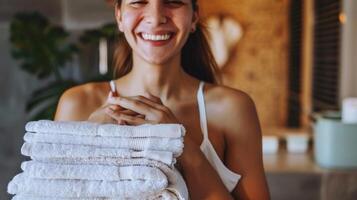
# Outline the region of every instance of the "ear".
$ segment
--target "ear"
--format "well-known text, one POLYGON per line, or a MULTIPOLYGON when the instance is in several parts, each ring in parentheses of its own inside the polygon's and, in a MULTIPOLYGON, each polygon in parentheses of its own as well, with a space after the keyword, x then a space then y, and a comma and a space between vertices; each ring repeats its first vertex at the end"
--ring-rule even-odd
POLYGON ((115 16, 118 26, 119 29, 122 33, 123 31, 123 29, 122 20, 120 6, 116 5, 115 6, 115 16))
POLYGON ((195 32, 197 25, 199 21, 199 14, 198 10, 193 12, 192 20, 192 24, 191 31, 194 32, 195 32))

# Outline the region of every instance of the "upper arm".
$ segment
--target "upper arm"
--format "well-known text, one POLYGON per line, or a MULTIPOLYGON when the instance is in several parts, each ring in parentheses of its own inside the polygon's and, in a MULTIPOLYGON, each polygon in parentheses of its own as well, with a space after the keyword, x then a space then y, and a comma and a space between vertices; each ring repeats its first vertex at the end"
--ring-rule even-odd
POLYGON ((239 183, 233 192, 234 196, 240 199, 269 199, 269 194, 264 171, 262 156, 262 136, 258 117, 253 100, 245 93, 233 90, 230 95, 228 95, 229 100, 226 104, 226 111, 229 117, 225 121, 224 130, 226 142, 225 162, 228 167, 234 171, 242 175, 242 177, 239 183))
POLYGON ((82 88, 77 86, 78 87, 71 88, 65 91, 62 95, 60 99, 56 110, 55 119, 57 121, 82 121, 87 120, 88 116, 88 114, 85 109, 84 100, 85 102, 86 97, 85 93, 82 88))

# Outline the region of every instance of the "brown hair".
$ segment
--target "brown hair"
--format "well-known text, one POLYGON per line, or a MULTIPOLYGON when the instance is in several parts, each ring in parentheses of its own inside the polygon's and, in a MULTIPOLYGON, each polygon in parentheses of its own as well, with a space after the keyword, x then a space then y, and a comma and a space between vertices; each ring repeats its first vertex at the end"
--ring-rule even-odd
MULTIPOLYGON (((196 31, 190 34, 187 41, 182 50, 181 60, 181 64, 185 72, 198 79, 210 83, 215 83, 220 82, 219 71, 215 60, 209 46, 206 36, 206 29, 200 21, 197 25, 196 31)), ((120 33, 118 39, 118 45, 115 51, 114 56, 114 77, 121 77, 127 74, 131 71, 133 63, 132 56, 132 50, 125 38, 124 34, 120 33)), ((197 0, 192 0, 193 10, 198 10, 197 0)), ((121 5, 122 0, 116 0, 117 6, 121 5)))

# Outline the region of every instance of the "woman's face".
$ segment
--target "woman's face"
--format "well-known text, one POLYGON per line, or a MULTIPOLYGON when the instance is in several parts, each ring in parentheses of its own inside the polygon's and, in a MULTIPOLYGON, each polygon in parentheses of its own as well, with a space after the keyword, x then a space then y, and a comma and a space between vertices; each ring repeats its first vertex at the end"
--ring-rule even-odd
POLYGON ((180 53, 190 33, 195 29, 198 18, 197 12, 193 11, 191 0, 123 0, 119 10, 117 7, 116 16, 120 31, 124 32, 126 39, 133 50, 134 56, 138 56, 147 62, 155 64, 163 64, 171 59, 180 57, 180 53))

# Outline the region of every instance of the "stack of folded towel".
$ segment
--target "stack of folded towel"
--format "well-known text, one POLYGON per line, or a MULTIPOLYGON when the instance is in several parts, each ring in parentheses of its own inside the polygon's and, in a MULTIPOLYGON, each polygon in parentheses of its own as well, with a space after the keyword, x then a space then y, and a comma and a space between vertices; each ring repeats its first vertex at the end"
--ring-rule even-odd
POLYGON ((183 137, 185 133, 184 126, 177 124, 167 124, 132 126, 125 126, 110 124, 99 124, 87 122, 57 122, 46 120, 29 122, 26 126, 25 142, 22 147, 21 151, 23 155, 30 156, 32 160, 23 162, 21 166, 23 172, 15 176, 8 186, 8 192, 15 195, 12 199, 19 200, 41 200, 58 199, 65 200, 79 199, 84 200, 115 199, 188 199, 188 192, 182 177, 174 167, 177 157, 183 152, 183 137))

